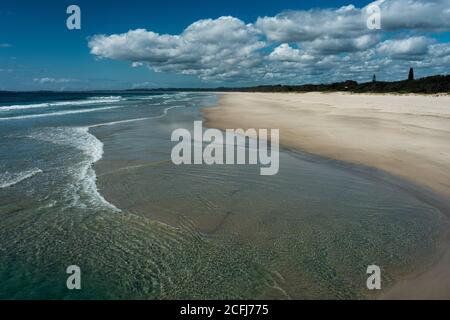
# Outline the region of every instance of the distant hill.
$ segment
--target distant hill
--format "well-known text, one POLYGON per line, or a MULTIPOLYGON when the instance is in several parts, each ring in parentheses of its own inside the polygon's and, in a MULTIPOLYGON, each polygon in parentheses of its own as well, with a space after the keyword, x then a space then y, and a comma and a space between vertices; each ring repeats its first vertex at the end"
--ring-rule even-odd
MULTIPOLYGON (((249 87, 227 87, 205 88, 148 88, 121 90, 103 90, 81 91, 71 91, 69 92, 106 94, 117 93, 144 93, 149 92, 153 93, 190 91, 195 92, 210 92, 214 91, 225 92, 331 92, 344 91, 356 93, 397 93, 404 94, 411 93, 430 94, 445 93, 450 94, 450 75, 437 75, 413 80, 396 81, 392 82, 375 81, 364 83, 358 83, 352 80, 328 84, 283 85, 264 85, 249 87)), ((35 91, 32 93, 61 93, 61 91, 35 91)), ((0 91, 0 95, 4 95, 13 94, 15 91, 0 91)))
POLYGON ((322 84, 316 85, 312 84, 300 85, 292 85, 259 86, 257 87, 235 89, 239 91, 260 92, 309 92, 313 91, 326 92, 347 91, 357 93, 422 93, 426 94, 443 93, 450 93, 450 75, 445 76, 441 76, 432 76, 415 80, 409 80, 390 82, 369 82, 359 84, 355 81, 350 80, 343 82, 328 84, 322 84))
POLYGON ((414 80, 409 80, 390 82, 386 82, 378 81, 374 82, 360 83, 350 80, 342 82, 327 84, 284 85, 264 85, 252 87, 236 87, 200 88, 168 88, 129 90, 130 91, 150 91, 154 92, 165 91, 194 91, 207 92, 209 91, 242 92, 328 92, 345 91, 357 93, 420 93, 425 94, 450 93, 450 75, 443 76, 437 75, 414 80))

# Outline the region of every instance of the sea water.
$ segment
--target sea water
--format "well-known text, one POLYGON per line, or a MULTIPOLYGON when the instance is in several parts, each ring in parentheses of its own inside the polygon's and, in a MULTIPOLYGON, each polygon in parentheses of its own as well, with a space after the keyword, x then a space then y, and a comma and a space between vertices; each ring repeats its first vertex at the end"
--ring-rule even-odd
POLYGON ((243 165, 175 165, 170 161, 172 131, 178 128, 192 129, 194 121, 201 120, 201 108, 215 105, 218 95, 206 93, 185 93, 111 92, 101 93, 1 93, 0 98, 0 299, 120 299, 223 298, 369 298, 375 295, 365 287, 367 265, 376 264, 383 269, 383 285, 388 286, 401 276, 424 268, 438 254, 448 223, 441 210, 393 184, 370 178, 370 169, 356 167, 290 150, 280 150, 280 172, 274 176, 259 176, 259 166, 243 165), (67 290, 66 267, 78 264, 82 274, 82 290, 67 290))

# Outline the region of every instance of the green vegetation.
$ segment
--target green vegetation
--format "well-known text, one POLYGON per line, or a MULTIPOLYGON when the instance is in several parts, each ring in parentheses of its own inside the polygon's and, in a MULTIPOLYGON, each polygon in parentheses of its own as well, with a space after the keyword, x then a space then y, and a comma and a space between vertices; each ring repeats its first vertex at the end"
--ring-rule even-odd
MULTIPOLYGON (((414 71, 412 67, 409 72, 407 80, 390 82, 384 81, 378 81, 374 73, 371 82, 361 83, 351 80, 340 82, 325 84, 284 85, 280 84, 276 85, 262 85, 250 87, 226 87, 204 88, 160 88, 117 90, 97 90, 89 91, 90 93, 107 94, 112 92, 119 93, 172 92, 188 91, 195 92, 213 92, 217 91, 226 92, 333 92, 344 91, 356 93, 391 93, 406 94, 410 93, 425 94, 434 94, 443 93, 450 94, 450 75, 438 75, 426 77, 419 79, 414 79, 414 71)), ((15 92, 0 91, 2 98, 15 92)), ((45 92, 51 91, 41 91, 40 93, 45 92)))
MULTIPOLYGON (((208 88, 164 88, 144 90, 130 90, 133 91, 150 91, 154 92, 165 91, 207 91, 252 92, 331 92, 344 91, 358 93, 396 93, 405 94, 410 93, 427 94, 450 93, 450 75, 439 75, 427 77, 415 80, 407 80, 390 82, 378 81, 375 75, 371 82, 361 83, 351 80, 328 84, 283 85, 263 85, 252 87, 230 87, 208 88)), ((411 68, 409 77, 414 77, 414 73, 411 68)))
POLYGON ((420 93, 425 94, 450 93, 450 76, 433 76, 415 80, 409 80, 390 82, 375 81, 359 84, 355 81, 350 80, 338 83, 313 85, 289 86, 278 85, 274 86, 260 86, 251 88, 231 89, 230 91, 268 92, 309 92, 313 91, 326 92, 347 91, 357 93, 420 93))

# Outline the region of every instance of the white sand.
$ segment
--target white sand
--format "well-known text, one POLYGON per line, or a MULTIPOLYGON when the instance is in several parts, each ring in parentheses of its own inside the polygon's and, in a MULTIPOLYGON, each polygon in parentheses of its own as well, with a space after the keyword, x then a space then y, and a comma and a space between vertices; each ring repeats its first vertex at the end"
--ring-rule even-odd
MULTIPOLYGON (((310 153, 357 164, 362 164, 381 169, 427 188, 450 200, 450 96, 392 95, 355 95, 343 93, 313 93, 299 94, 277 93, 223 93, 217 107, 202 110, 208 126, 222 129, 249 128, 280 128, 280 141, 282 145, 303 150, 310 153)), ((442 257, 425 272, 402 280, 381 297, 390 299, 403 298, 407 299, 450 298, 450 247, 445 243, 446 249, 442 257)))

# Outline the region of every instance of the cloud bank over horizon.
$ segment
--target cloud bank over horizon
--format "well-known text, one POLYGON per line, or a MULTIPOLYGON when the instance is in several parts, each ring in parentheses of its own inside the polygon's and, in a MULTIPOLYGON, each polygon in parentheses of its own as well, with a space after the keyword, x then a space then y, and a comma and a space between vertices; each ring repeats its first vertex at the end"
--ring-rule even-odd
POLYGON ((368 82, 374 72, 380 80, 396 80, 405 78, 409 67, 415 67, 424 75, 447 74, 450 69, 450 42, 441 41, 439 35, 450 32, 450 0, 427 1, 423 0, 386 0, 372 2, 381 8, 381 30, 372 30, 367 27, 368 7, 360 8, 350 5, 339 8, 286 11, 270 17, 260 17, 252 23, 247 23, 235 17, 229 16, 195 21, 178 35, 160 34, 143 29, 131 30, 123 34, 94 35, 87 41, 91 54, 99 58, 127 61, 134 67, 147 67, 157 72, 193 75, 206 82, 219 83, 247 82, 282 83, 327 82, 351 79, 368 82))

